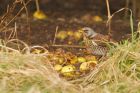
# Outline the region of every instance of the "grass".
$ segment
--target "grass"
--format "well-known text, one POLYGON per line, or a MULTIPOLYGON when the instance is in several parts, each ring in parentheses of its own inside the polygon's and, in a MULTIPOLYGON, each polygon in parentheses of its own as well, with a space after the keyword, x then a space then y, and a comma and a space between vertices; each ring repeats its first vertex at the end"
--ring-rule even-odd
POLYGON ((108 58, 105 62, 100 62, 96 68, 88 75, 82 78, 77 79, 72 81, 67 81, 64 79, 59 77, 58 73, 55 72, 52 67, 48 59, 47 58, 48 53, 45 55, 36 55, 29 53, 22 54, 21 52, 14 51, 14 49, 9 52, 7 52, 10 48, 6 47, 6 46, 1 44, 0 59, 0 93, 85 93, 83 92, 92 93, 127 93, 125 92, 132 93, 140 93, 140 42, 140 38, 137 39, 136 39, 132 42, 125 40, 125 41, 121 43, 116 45, 116 47, 112 47, 109 53, 108 54, 108 58))
POLYGON ((5 93, 41 93, 61 93, 62 90, 65 91, 69 90, 69 92, 67 92, 65 93, 70 93, 70 91, 73 91, 73 92, 77 91, 75 85, 71 84, 65 80, 61 79, 58 75, 53 69, 47 60, 48 59, 44 56, 29 54, 24 54, 18 53, 14 51, 10 52, 6 52, 2 51, 0 53, 0 86, 1 84, 0 93, 6 92, 5 93), (71 89, 70 88, 68 87, 71 87, 71 89), (71 90, 72 89, 73 87, 73 90, 71 90))
POLYGON ((114 48, 112 45, 109 54, 108 52, 107 60, 105 61, 100 62, 94 70, 90 73, 84 77, 70 81, 68 81, 64 79, 59 77, 58 73, 54 71, 50 61, 48 60, 47 56, 50 53, 46 53, 42 55, 35 55, 30 53, 28 45, 23 42, 19 42, 26 46, 25 51, 27 52, 23 53, 20 51, 16 50, 9 47, 4 44, 6 43, 0 43, 0 93, 140 93, 140 38, 134 38, 132 18, 132 14, 130 17, 130 21, 132 33, 132 41, 130 41, 126 40, 119 44, 116 44, 114 48))
POLYGON ((122 44, 118 45, 117 46, 113 51, 113 55, 109 57, 109 59, 107 61, 100 63, 98 69, 95 71, 92 72, 94 73, 89 76, 88 77, 86 83, 87 81, 94 82, 93 84, 97 87, 97 86, 99 87, 94 89, 97 91, 98 88, 99 93, 127 93, 125 92, 134 93, 139 93, 140 91, 140 76, 139 78, 140 73, 139 70, 140 66, 139 57, 140 59, 139 50, 140 52, 139 46, 140 42, 137 39, 135 43, 130 42, 126 42, 122 44))

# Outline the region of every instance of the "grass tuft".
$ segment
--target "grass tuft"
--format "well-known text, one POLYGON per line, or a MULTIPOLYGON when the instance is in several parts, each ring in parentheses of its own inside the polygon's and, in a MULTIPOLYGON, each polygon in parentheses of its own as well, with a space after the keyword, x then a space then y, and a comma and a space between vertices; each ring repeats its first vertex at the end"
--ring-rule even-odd
POLYGON ((140 38, 137 39, 135 39, 132 43, 127 40, 119 44, 116 44, 116 46, 111 48, 110 53, 108 53, 108 58, 105 62, 100 62, 98 65, 91 73, 84 77, 71 81, 67 81, 64 79, 59 77, 58 73, 55 72, 47 57, 47 53, 46 55, 34 55, 30 53, 24 54, 17 50, 13 49, 13 51, 11 51, 12 49, 4 45, 0 45, 1 49, 0 54, 0 87, 1 85, 0 92, 6 91, 5 92, 5 93, 9 93, 13 92, 14 93, 18 92, 29 93, 81 93, 85 92, 90 93, 94 92, 99 93, 124 93, 128 92, 133 93, 139 93, 140 91, 140 61, 140 38), (10 50, 10 52, 6 51, 10 50))

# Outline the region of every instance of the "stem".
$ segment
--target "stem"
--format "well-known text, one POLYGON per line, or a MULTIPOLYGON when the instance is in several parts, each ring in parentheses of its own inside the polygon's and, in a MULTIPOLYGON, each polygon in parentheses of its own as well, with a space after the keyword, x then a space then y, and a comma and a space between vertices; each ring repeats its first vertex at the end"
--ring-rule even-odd
POLYGON ((131 11, 130 18, 130 24, 132 37, 132 43, 134 40, 134 30, 133 25, 134 27, 133 20, 133 15, 131 10, 130 13, 131 11))
MULTIPOLYGON (((129 6, 130 0, 126 0, 125 8, 126 8, 130 7, 129 6)), ((125 14, 124 18, 126 18, 128 15, 128 10, 127 9, 125 10, 125 14)))
POLYGON ((108 14, 108 18, 112 17, 111 16, 110 9, 109 2, 110 1, 106 0, 107 10, 108 14))
POLYGON ((39 2, 38 0, 35 0, 36 4, 37 11, 40 11, 39 2))
POLYGON ((53 46, 55 44, 56 40, 56 38, 58 30, 58 25, 56 28, 54 39, 53 42, 53 46))
POLYGON ((46 45, 46 44, 42 46, 48 47, 52 46, 50 47, 59 47, 72 48, 88 48, 86 46, 74 45, 54 45, 56 44, 52 45, 46 45))
MULTIPOLYGON (((112 18, 111 17, 110 9, 109 2, 110 1, 106 0, 107 9, 108 15, 108 19, 112 18)), ((109 30, 108 29, 108 33, 109 39, 108 37, 109 41, 111 37, 111 19, 108 24, 109 30)))

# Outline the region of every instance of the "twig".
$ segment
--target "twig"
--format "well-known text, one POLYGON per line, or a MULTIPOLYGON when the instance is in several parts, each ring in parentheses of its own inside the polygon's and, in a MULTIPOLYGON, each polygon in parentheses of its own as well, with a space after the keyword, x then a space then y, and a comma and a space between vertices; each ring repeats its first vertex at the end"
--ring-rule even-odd
POLYGON ((9 40, 15 37, 15 36, 17 32, 17 26, 15 21, 14 31, 13 29, 8 38, 8 40, 9 40))
POLYGON ((108 19, 109 19, 111 15, 110 10, 109 2, 110 1, 106 0, 107 9, 108 15, 108 19))
MULTIPOLYGON (((111 17, 110 9, 109 0, 106 0, 107 9, 108 15, 108 21, 111 17)), ((109 28, 108 33, 109 39, 108 37, 109 41, 111 37, 111 19, 108 24, 107 24, 109 28)))
POLYGON ((62 47, 75 48, 88 48, 85 46, 73 45, 43 45, 45 46, 49 47, 47 46, 56 47, 62 47))
POLYGON ((38 0, 35 0, 36 4, 37 11, 40 11, 39 2, 38 0))
MULTIPOLYGON (((125 8, 128 8, 129 6, 130 0, 126 0, 125 8)), ((125 10, 125 14, 124 18, 126 18, 128 14, 128 10, 125 10)))
POLYGON ((7 5, 7 9, 5 14, 0 18, 1 22, 0 20, 0 27, 2 25, 5 20, 6 20, 10 10, 9 5, 7 5))
POLYGON ((31 32, 30 24, 29 15, 26 3, 25 4, 25 0, 21 0, 21 2, 22 2, 25 9, 27 19, 27 23, 29 28, 28 31, 29 29, 28 38, 28 42, 30 42, 30 38, 31 32))
POLYGON ((59 27, 57 25, 56 29, 54 38, 53 43, 54 46, 56 39, 56 37, 58 30, 59 27))
MULTIPOLYGON (((19 11, 8 23, 1 29, 0 28, 0 32, 5 29, 6 29, 7 26, 13 21, 14 21, 14 20, 22 11, 25 7, 22 7, 19 11)), ((31 0, 27 0, 29 1, 25 4, 27 5, 31 0)))

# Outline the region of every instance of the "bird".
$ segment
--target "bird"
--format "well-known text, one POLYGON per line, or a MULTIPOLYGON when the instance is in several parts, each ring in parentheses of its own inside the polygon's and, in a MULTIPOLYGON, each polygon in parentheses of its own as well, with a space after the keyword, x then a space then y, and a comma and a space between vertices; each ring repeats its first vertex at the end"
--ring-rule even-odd
POLYGON ((82 30, 87 38, 94 40, 94 42, 100 42, 98 41, 105 42, 109 41, 109 36, 107 35, 105 35, 95 32, 95 30, 89 27, 85 27, 83 28, 82 29, 82 30))
POLYGON ((103 35, 94 31, 92 28, 88 27, 84 27, 83 29, 82 27, 83 39, 84 40, 86 47, 87 45, 87 50, 94 55, 103 56, 105 56, 106 55, 108 51, 108 47, 105 45, 100 43, 107 42, 108 40, 108 36, 103 35))

